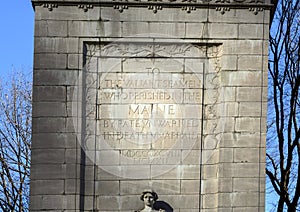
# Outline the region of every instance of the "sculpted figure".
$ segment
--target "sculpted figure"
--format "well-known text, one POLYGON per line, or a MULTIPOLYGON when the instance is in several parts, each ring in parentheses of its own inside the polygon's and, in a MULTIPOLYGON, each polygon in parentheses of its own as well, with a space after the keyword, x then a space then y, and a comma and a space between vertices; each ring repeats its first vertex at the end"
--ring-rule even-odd
POLYGON ((158 197, 157 193, 151 190, 146 190, 141 194, 140 198, 144 203, 144 209, 138 212, 165 212, 165 210, 161 209, 158 210, 154 209, 154 204, 158 198, 158 197))

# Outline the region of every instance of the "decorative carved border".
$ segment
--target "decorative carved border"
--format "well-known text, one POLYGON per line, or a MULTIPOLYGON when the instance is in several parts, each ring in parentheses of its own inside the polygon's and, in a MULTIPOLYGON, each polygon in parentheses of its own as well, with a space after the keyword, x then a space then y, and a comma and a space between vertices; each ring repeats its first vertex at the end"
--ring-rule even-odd
POLYGON ((48 8, 49 11, 51 11, 59 6, 77 6, 85 12, 94 7, 100 6, 107 7, 112 7, 122 13, 123 11, 128 9, 132 7, 142 7, 151 10, 156 13, 164 8, 172 7, 173 8, 181 8, 184 12, 190 13, 195 10, 199 8, 214 8, 222 14, 228 11, 232 8, 247 8, 256 15, 257 14, 265 9, 269 9, 273 6, 269 2, 269 0, 109 0, 111 1, 103 0, 89 0, 84 2, 81 0, 67 0, 63 1, 47 0, 32 0, 33 6, 42 6, 48 8))

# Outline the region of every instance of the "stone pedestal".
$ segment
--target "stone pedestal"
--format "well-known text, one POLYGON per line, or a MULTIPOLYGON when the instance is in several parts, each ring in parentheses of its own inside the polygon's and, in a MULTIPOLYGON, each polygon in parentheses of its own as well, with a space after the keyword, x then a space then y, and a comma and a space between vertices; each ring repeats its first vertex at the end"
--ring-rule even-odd
POLYGON ((271 6, 267 0, 249 0, 177 1, 163 0, 159 1, 133 0, 124 1, 32 0, 35 10, 35 50, 33 104, 33 130, 30 211, 131 211, 143 209, 143 203, 138 196, 146 189, 155 190, 159 196, 155 207, 181 212, 210 211, 264 211, 265 173, 265 143, 266 121, 268 40, 270 11, 271 6))

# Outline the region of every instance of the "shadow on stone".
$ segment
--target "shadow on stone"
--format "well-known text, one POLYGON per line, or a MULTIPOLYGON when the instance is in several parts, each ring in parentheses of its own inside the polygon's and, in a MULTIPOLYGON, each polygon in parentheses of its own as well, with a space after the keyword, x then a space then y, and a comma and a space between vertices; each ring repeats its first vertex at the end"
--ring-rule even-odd
POLYGON ((163 201, 156 201, 154 205, 154 209, 157 210, 162 209, 166 211, 167 212, 173 212, 173 208, 167 203, 163 201))

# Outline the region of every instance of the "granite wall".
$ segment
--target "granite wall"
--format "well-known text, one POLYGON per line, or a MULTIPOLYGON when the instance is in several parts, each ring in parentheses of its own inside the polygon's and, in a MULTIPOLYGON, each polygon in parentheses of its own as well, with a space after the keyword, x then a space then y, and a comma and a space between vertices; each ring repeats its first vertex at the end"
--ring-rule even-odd
POLYGON ((30 211, 132 211, 142 209, 143 205, 138 196, 145 189, 154 189, 159 195, 157 206, 170 206, 177 212, 212 211, 264 211, 265 175, 265 144, 266 122, 268 38, 271 6, 268 1, 257 0, 165 1, 104 1, 100 0, 80 1, 32 0, 35 11, 35 38, 33 108, 33 127, 30 211))

